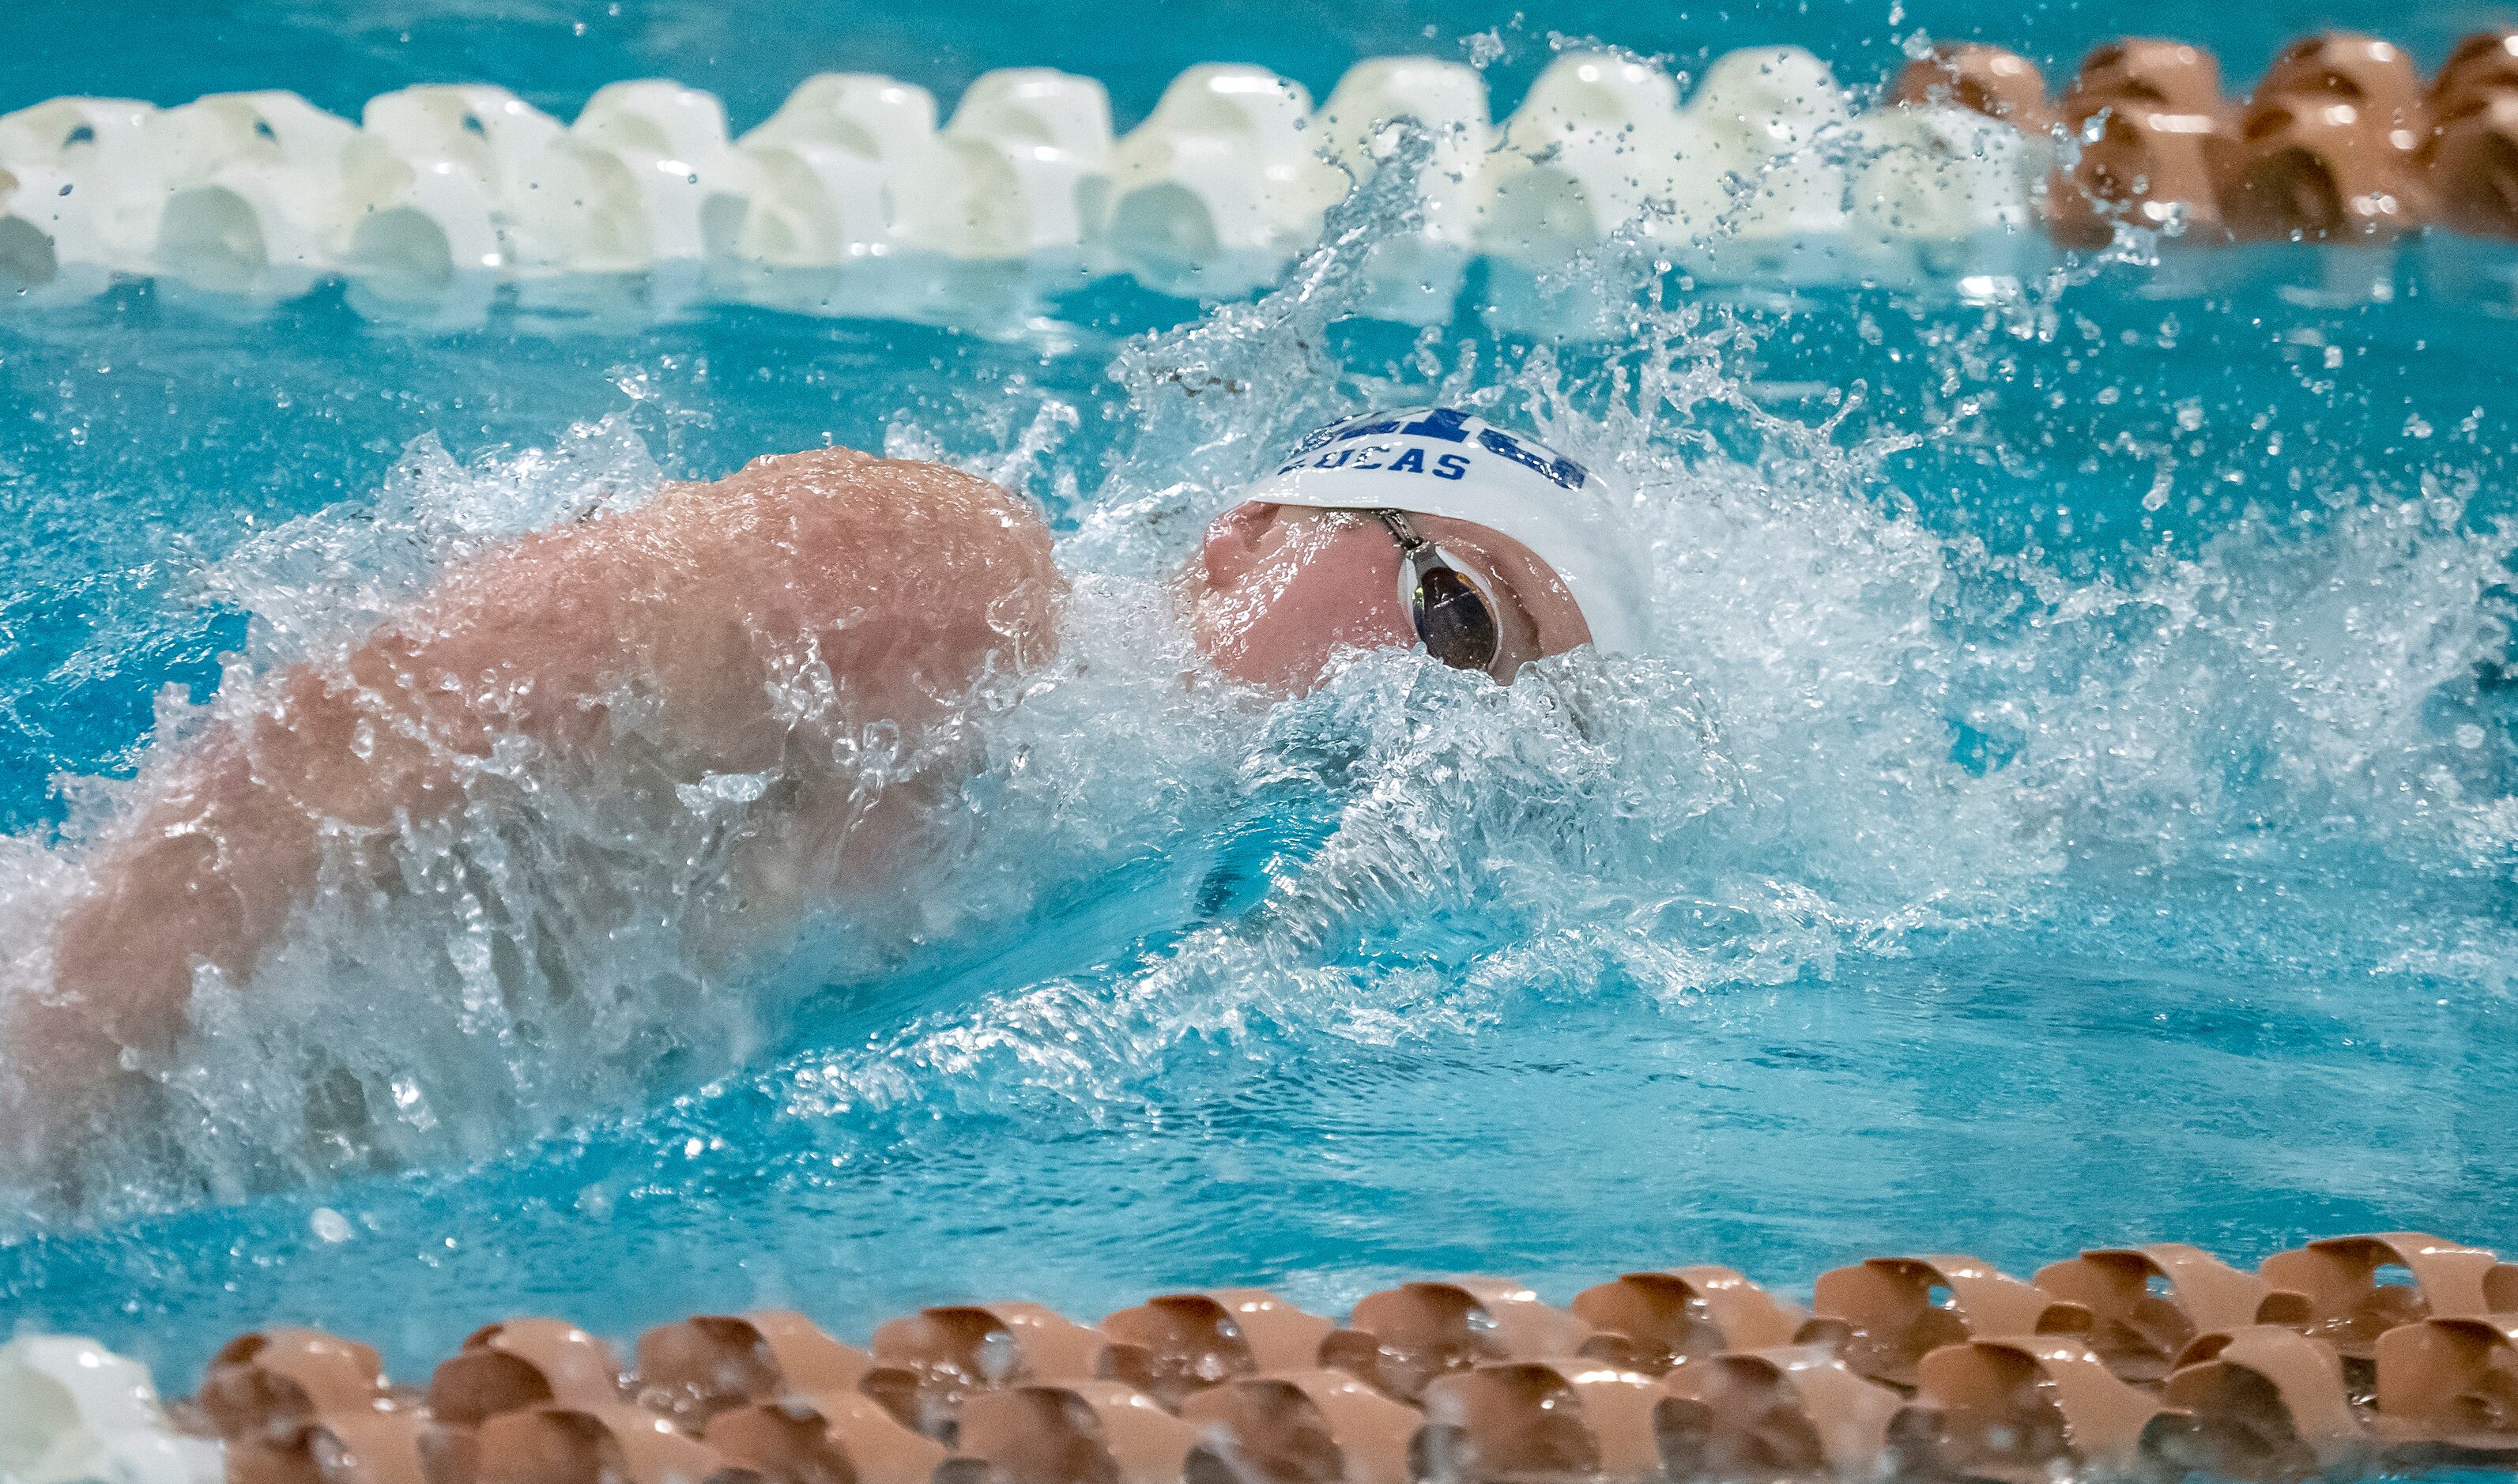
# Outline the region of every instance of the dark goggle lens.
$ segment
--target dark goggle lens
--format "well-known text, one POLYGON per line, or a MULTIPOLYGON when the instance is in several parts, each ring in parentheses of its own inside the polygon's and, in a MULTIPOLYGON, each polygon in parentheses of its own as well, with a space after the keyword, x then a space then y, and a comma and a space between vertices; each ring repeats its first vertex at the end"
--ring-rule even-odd
POLYGON ((1454 668, 1482 671, 1491 669, 1499 651, 1500 639, 1497 619, 1481 592, 1461 574, 1447 566, 1431 566, 1420 571, 1415 580, 1412 619, 1417 634, 1433 657, 1454 668))

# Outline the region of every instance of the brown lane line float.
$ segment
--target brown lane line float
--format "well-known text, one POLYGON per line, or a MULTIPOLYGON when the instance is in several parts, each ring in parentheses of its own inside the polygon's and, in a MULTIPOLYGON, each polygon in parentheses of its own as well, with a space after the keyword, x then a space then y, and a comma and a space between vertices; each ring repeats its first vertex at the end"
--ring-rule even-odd
POLYGON ((2044 74, 2033 63, 2018 54, 1995 46, 1973 43, 1940 47, 1909 62, 1889 88, 1889 102, 1906 105, 1951 104, 2005 122, 2025 133, 2044 133, 2052 126, 2055 116, 2044 74))
POLYGON ((1582 1289, 1561 1309, 1511 1279, 1468 1278, 1412 1282, 1363 1296, 1341 1324, 1255 1288, 1165 1292, 1089 1326, 1019 1300, 936 1306, 880 1325, 863 1350, 784 1309, 698 1316, 646 1331, 627 1371, 611 1343, 556 1318, 512 1318, 474 1331, 420 1389, 394 1384, 369 1346, 315 1330, 268 1327, 222 1347, 180 1415, 222 1443, 228 1476, 239 1484, 1625 1484, 1867 1477, 2040 1484, 2075 1473, 2169 1480, 2295 1481, 2376 1470, 2518 1464, 2518 1268, 2486 1249, 2414 1232, 2319 1238, 2247 1270, 2179 1243, 2089 1249, 2019 1279, 1974 1256, 1877 1256, 1819 1276, 1807 1310, 1724 1266, 1632 1270, 1582 1289))

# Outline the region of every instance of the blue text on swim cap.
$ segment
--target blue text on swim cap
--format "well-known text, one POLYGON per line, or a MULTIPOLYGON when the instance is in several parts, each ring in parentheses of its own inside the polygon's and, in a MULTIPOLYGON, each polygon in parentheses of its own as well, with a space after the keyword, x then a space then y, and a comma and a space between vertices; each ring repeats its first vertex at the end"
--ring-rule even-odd
MULTIPOLYGON (((1381 467, 1376 464, 1350 463, 1346 458, 1308 460, 1309 455, 1328 444, 1391 433, 1456 443, 1469 443, 1471 415, 1455 409, 1439 408, 1423 412, 1370 415, 1320 428, 1300 442, 1278 472, 1281 474, 1299 467, 1381 467)), ((1581 464, 1546 448, 1529 443, 1489 424, 1476 430, 1476 446, 1533 470, 1565 490, 1581 489, 1588 482, 1587 472, 1581 464)), ((1459 478, 1466 471, 1452 472, 1447 465, 1439 477, 1459 478)))

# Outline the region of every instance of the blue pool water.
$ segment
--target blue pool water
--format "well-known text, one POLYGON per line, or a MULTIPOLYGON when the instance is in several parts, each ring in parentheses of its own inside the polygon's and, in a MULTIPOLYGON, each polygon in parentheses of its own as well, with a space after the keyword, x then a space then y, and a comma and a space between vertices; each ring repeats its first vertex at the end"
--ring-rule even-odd
MULTIPOLYGON (((2108 265, 2046 286, 1745 293, 1602 268, 1627 332, 1606 343, 1500 330, 1469 300, 1434 332, 1346 318, 1336 263, 1311 290, 1212 309, 1103 284, 1008 334, 708 308, 654 326, 514 305, 454 331, 368 319, 335 287, 257 312, 135 283, 83 305, 1 308, 0 931, 30 941, 90 826, 152 735, 264 668, 343 631, 468 543, 771 451, 835 441, 956 459, 1040 499, 1081 582, 1068 657, 990 732, 952 884, 917 919, 834 924, 795 961, 729 983, 675 982, 670 872, 653 871, 658 932, 555 939, 605 1000, 568 1036, 504 1022, 458 1036, 441 969, 473 927, 453 914, 337 915, 201 1053, 198 1115, 151 1131, 172 1156, 101 1153, 102 1213, 13 1210, 0 1224, 0 1316, 92 1332, 185 1378, 226 1334, 277 1318, 363 1334, 408 1371, 496 1313, 557 1312, 614 1333, 698 1309, 791 1303, 848 1334, 918 1301, 1019 1292, 1092 1317, 1164 1285, 1260 1282, 1330 1309, 1403 1272, 1508 1271, 1557 1296, 1620 1267, 1716 1259, 1788 1282, 1869 1251, 1972 1250, 2021 1269, 2096 1241, 2182 1238, 2248 1259, 2316 1232, 2406 1225, 2510 1244, 2518 774, 2507 626, 2517 366, 2507 252, 2439 241, 2394 253, 2285 248, 2108 265), (1182 685, 1154 586, 1268 449, 1337 411, 1433 396, 1492 399, 1642 486, 1660 573, 1651 656, 1558 661, 1507 692, 1388 654, 1272 713, 1182 685), (355 1139, 305 1139, 310 1087, 367 1110, 355 1139)), ((754 115, 815 65, 884 65, 934 86, 1016 60, 1096 70, 1139 112, 1177 64, 1231 53, 1326 84, 1353 52, 1450 43, 1508 15, 1230 13, 1152 38, 1060 12, 814 20, 773 58, 730 55, 761 18, 698 4, 628 6, 575 37, 572 8, 237 7, 129 50, 0 44, 0 105, 70 88, 160 95, 284 80, 336 108, 417 76, 486 75, 561 106, 607 78, 669 65, 754 115)), ((1815 40, 1853 77, 1930 15, 1812 8, 1647 20, 1547 18, 1645 47, 1815 40)), ((2111 22, 2053 6, 2009 38, 2069 53, 2111 22)), ((2218 16, 2234 58, 2271 50, 2281 15, 2218 16)), ((602 817, 552 817, 557 836, 616 848, 602 817)))

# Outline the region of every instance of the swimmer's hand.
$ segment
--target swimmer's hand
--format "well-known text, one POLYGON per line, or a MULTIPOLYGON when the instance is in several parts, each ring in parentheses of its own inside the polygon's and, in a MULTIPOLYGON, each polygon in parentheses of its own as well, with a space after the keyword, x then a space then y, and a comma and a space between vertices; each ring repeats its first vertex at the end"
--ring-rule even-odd
POLYGON ((717 483, 670 486, 637 509, 540 533, 451 572, 420 600, 339 657, 261 677, 239 720, 142 766, 142 805, 84 863, 89 878, 54 932, 47 984, 0 1009, 0 1055, 17 1108, 0 1106, 0 1128, 41 1143, 111 1101, 104 1092, 171 1055, 184 1032, 197 971, 248 987, 256 965, 314 891, 325 852, 345 844, 386 861, 406 829, 463 808, 466 769, 518 738, 580 778, 634 764, 672 783, 781 767, 791 779, 798 827, 743 864, 745 909, 772 919, 881 868, 883 849, 836 851, 833 836, 885 837, 905 823, 867 807, 826 741, 830 728, 890 723, 912 736, 947 721, 977 677, 1034 665, 1054 650, 1064 591, 1044 526, 1024 502, 983 480, 945 467, 831 450, 761 458, 717 483), (772 695, 817 665, 845 716, 819 718, 821 746, 772 695))

